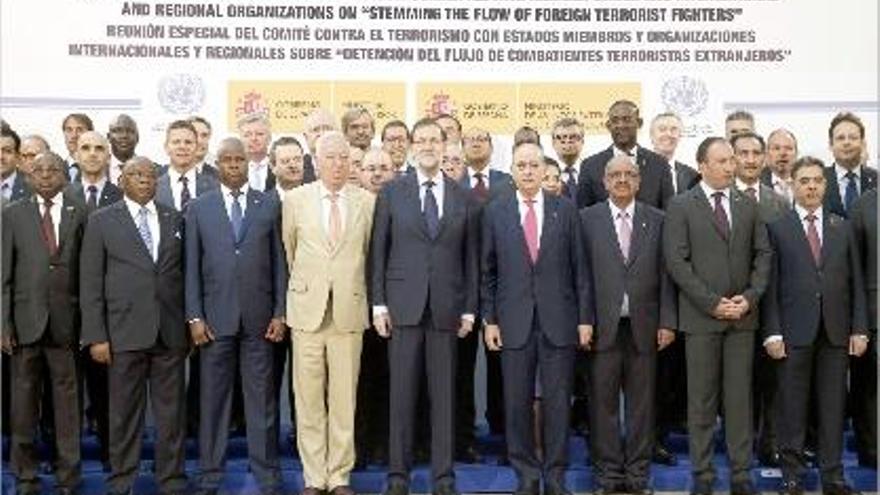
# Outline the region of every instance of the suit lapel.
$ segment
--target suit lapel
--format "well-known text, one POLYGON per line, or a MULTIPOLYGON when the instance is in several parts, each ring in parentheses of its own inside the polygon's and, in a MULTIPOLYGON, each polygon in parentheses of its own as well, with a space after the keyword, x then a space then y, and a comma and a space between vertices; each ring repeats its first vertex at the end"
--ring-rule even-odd
MULTIPOLYGON (((553 243, 558 237, 555 231, 558 226, 558 199, 554 196, 548 194, 544 194, 543 223, 539 243, 538 256, 535 265, 541 263, 542 259, 546 257, 544 253, 549 251, 553 243)), ((525 242, 524 231, 523 233, 523 239, 525 242)))
POLYGON ((315 209, 314 216, 317 220, 317 224, 320 231, 324 246, 328 255, 332 254, 332 248, 323 218, 323 204, 322 189, 319 182, 317 180, 313 189, 313 199, 312 203, 315 209))
MULTIPOLYGON (((621 250, 617 235, 615 224, 615 220, 612 216, 610 205, 607 199, 603 204, 604 213, 601 217, 601 221, 605 231, 605 235, 604 236, 607 240, 608 245, 612 252, 617 253, 617 258, 622 265, 626 265, 626 259, 621 250)), ((632 245, 629 251, 632 252, 632 245)))
POLYGON ((700 208, 704 210, 704 214, 706 219, 711 225, 718 237, 725 241, 724 236, 716 223, 714 219, 714 210, 703 190, 702 187, 694 187, 692 190, 692 199, 700 208))
POLYGON ((67 238, 70 233, 74 216, 76 212, 76 206, 73 204, 65 196, 62 200, 58 240, 58 253, 62 252, 64 246, 67 238))
POLYGON ((455 211, 459 198, 455 196, 456 192, 454 189, 454 182, 441 174, 441 178, 444 182, 444 195, 442 209, 442 215, 439 222, 438 231, 438 238, 442 236, 448 221, 449 216, 455 211))
POLYGON ((732 244, 734 240, 738 235, 742 235, 741 229, 748 227, 743 220, 744 215, 743 210, 745 206, 743 202, 743 196, 736 191, 733 187, 728 189, 730 212, 729 217, 730 233, 728 243, 732 244))
POLYGON ((174 208, 174 203, 170 185, 170 177, 167 172, 160 177, 157 185, 156 200, 174 208))
MULTIPOLYGON (((234 239, 237 246, 246 236, 249 227, 254 217, 258 215, 262 204, 260 192, 250 189, 249 190, 246 198, 247 204, 242 221, 242 224, 238 239, 234 239)), ((221 201, 223 204, 225 211, 225 201, 221 201)))
POLYGON ((860 195, 861 195, 870 190, 876 188, 876 174, 871 172, 868 168, 863 165, 861 167, 861 181, 860 195))
POLYGON ((353 231, 356 222, 356 218, 359 214, 359 202, 355 195, 355 189, 347 184, 343 188, 345 207, 345 224, 343 228, 342 235, 335 246, 331 246, 331 256, 335 256, 349 237, 349 233, 353 231))
POLYGON ((648 234, 649 225, 643 208, 637 202, 635 205, 632 223, 632 234, 630 246, 630 252, 627 258, 627 266, 631 266, 641 253, 645 241, 644 239, 648 234))
POLYGON ((159 227, 159 239, 156 266, 162 266, 164 259, 168 256, 171 243, 171 238, 176 234, 172 220, 172 215, 170 211, 157 207, 157 211, 159 227))
POLYGON ((428 234, 427 227, 422 210, 420 195, 420 187, 416 173, 404 175, 406 187, 404 188, 405 192, 405 210, 410 213, 419 231, 425 240, 431 240, 428 234))
POLYGON ((133 243, 137 246, 135 250, 141 254, 138 257, 146 266, 153 267, 155 266, 152 258, 149 252, 127 207, 125 201, 116 203, 113 207, 114 216, 117 221, 133 243))

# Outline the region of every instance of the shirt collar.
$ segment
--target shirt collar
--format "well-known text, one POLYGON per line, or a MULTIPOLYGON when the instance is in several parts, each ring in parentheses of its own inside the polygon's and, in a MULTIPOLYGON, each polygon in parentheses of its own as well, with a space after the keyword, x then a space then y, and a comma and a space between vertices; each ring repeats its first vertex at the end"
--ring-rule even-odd
POLYGON ((747 189, 752 188, 756 193, 759 193, 760 183, 759 181, 751 185, 747 184, 738 177, 735 180, 735 185, 738 190, 745 193, 747 189))
MULTIPOLYGON (((232 189, 225 185, 221 183, 220 187, 223 197, 231 196, 232 189)), ((243 186, 239 188, 240 193, 240 197, 246 197, 249 191, 249 186, 246 181, 243 186)))
MULTIPOLYGON (((333 194, 322 182, 318 181, 320 193, 320 197, 323 199, 328 198, 333 194)), ((336 192, 339 198, 345 198, 346 196, 345 191, 346 193, 347 185, 346 183, 340 190, 336 192)))
POLYGON ((17 170, 13 170, 2 182, 4 184, 8 184, 10 189, 12 188, 15 182, 17 175, 17 170))
MULTIPOLYGON (((537 194, 531 199, 535 201, 534 206, 543 207, 544 201, 544 195, 543 190, 539 190, 537 194)), ((516 192, 517 201, 518 205, 525 205, 526 199, 518 189, 516 192)))
MULTIPOLYGON (((56 195, 51 198, 52 203, 53 207, 58 207, 62 204, 63 200, 63 194, 60 190, 56 195)), ((42 196, 38 194, 33 194, 37 200, 39 205, 44 207, 45 200, 42 196)))
POLYGON ((249 167, 252 168, 256 168, 261 170, 266 167, 267 167, 269 163, 269 158, 267 154, 262 160, 258 161, 249 161, 249 167))
POLYGON ((168 167, 168 173, 172 183, 179 182, 181 177, 187 177, 189 183, 194 185, 196 180, 197 176, 195 167, 189 168, 186 172, 182 174, 170 165, 168 167))
MULTIPOLYGON (((803 222, 806 220, 806 217, 810 212, 795 202, 794 207, 799 219, 803 222)), ((823 208, 821 205, 811 213, 815 216, 816 216, 817 222, 820 226, 823 220, 823 208)))
POLYGON ((635 200, 631 201, 625 208, 622 209, 618 208, 609 198, 608 202, 611 212, 613 220, 616 220, 621 212, 625 212, 630 220, 632 220, 634 216, 635 200))
POLYGON ((141 205, 128 197, 129 196, 125 196, 124 199, 126 205, 129 211, 133 217, 136 217, 141 209, 143 207, 147 209, 150 215, 156 215, 157 213, 156 207, 154 202, 152 199, 145 204, 146 205, 141 205))
POLYGON ((87 182, 84 177, 80 180, 84 191, 88 191, 89 186, 94 185, 100 192, 104 187, 107 181, 106 175, 102 175, 98 181, 93 184, 87 182))
POLYGON ((420 168, 416 167, 416 174, 418 183, 420 187, 423 187, 426 181, 434 181, 434 188, 442 187, 443 179, 442 173, 438 167, 436 174, 432 177, 428 177, 420 168))
POLYGON ((627 155, 631 156, 632 158, 636 158, 638 155, 639 146, 637 144, 632 147, 629 153, 622 150, 615 145, 612 145, 613 154, 614 156, 627 155))
POLYGON ((854 173, 857 181, 860 180, 861 172, 861 166, 857 166, 851 171, 840 165, 835 162, 834 168, 835 166, 835 171, 839 182, 845 179, 847 174, 850 172, 854 173))
POLYGON ((713 194, 717 193, 719 192, 723 194, 725 198, 729 199, 729 191, 727 188, 723 189, 715 189, 710 186, 704 181, 700 181, 700 186, 708 199, 713 200, 713 194))

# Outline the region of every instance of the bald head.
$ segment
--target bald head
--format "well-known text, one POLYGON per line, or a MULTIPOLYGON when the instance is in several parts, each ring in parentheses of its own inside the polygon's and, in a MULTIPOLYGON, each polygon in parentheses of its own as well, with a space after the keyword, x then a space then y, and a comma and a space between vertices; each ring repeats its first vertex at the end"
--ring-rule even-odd
POLYGON ((93 131, 85 131, 78 139, 75 157, 80 166, 83 178, 87 183, 95 183, 105 176, 110 162, 110 146, 108 141, 104 136, 97 132, 93 131))

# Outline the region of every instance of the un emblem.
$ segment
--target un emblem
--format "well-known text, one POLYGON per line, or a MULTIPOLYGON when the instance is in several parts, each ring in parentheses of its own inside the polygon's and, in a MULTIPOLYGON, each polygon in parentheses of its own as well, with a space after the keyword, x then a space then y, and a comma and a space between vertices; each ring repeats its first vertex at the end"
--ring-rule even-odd
POLYGON ((693 116, 702 112, 706 109, 708 98, 708 91, 706 85, 702 80, 691 78, 687 76, 675 77, 664 82, 661 93, 662 101, 668 109, 680 115, 693 116))
POLYGON ((158 84, 158 100, 163 109, 174 114, 193 114, 202 108, 205 98, 205 90, 203 82, 199 76, 188 74, 174 74, 162 78, 158 84))

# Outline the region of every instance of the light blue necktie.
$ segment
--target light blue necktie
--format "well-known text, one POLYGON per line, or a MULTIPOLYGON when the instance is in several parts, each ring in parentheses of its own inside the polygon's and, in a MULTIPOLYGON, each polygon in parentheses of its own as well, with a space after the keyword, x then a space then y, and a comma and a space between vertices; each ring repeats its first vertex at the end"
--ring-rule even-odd
POLYGON ((232 190, 231 193, 233 199, 230 212, 230 220, 236 242, 239 242, 242 225, 243 212, 239 200, 241 194, 241 190, 232 190))
POLYGON ((138 214, 138 223, 137 227, 140 235, 146 247, 151 259, 155 260, 155 256, 153 250, 153 239, 147 219, 149 211, 146 207, 141 207, 138 214))

